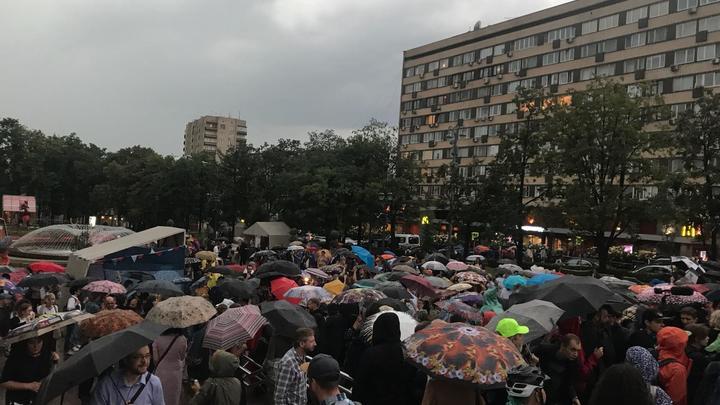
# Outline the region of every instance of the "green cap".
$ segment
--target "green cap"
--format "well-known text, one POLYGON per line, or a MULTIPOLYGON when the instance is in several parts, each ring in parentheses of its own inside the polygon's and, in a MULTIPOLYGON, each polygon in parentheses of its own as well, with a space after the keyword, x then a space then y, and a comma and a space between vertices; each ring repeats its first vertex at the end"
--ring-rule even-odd
POLYGON ((529 332, 529 328, 523 325, 519 325, 517 321, 511 318, 504 318, 497 323, 496 330, 497 333, 504 337, 509 338, 518 334, 526 334, 529 332))

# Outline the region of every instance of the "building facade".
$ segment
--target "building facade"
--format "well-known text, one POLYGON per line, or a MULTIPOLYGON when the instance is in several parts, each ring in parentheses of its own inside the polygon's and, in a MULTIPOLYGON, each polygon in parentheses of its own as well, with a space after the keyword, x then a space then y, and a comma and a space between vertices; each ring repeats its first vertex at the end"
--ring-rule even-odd
MULTIPOLYGON (((560 96, 582 88, 596 76, 608 76, 627 84, 629 92, 640 91, 636 83, 645 82, 670 106, 672 119, 691 105, 702 89, 720 85, 720 0, 577 0, 565 4, 485 27, 405 51, 404 55, 399 134, 403 152, 421 162, 428 181, 421 185, 422 193, 429 199, 441 197, 445 185, 430 180, 439 167, 451 164, 454 152, 452 128, 458 128, 457 158, 460 176, 482 175, 497 154, 502 133, 516 131, 519 120, 513 100, 517 87, 544 88, 560 96)), ((543 189, 542 179, 531 179, 523 191, 527 198, 539 196, 543 189)), ((635 198, 650 198, 658 189, 652 186, 637 186, 633 192, 635 198)), ((680 170, 682 166, 680 159, 666 159, 669 171, 680 170)))
POLYGON ((218 158, 236 146, 241 142, 245 142, 247 134, 247 128, 246 121, 237 118, 213 116, 204 116, 188 123, 185 130, 183 151, 185 155, 189 155, 202 152, 207 152, 214 153, 218 158))

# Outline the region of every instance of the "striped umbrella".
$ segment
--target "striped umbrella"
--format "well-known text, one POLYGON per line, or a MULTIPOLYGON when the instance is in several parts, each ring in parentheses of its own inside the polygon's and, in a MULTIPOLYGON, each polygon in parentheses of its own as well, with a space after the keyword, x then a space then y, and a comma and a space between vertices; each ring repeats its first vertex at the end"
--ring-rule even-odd
POLYGON ((209 321, 203 341, 202 347, 214 350, 226 350, 253 338, 267 322, 266 318, 261 315, 259 308, 253 305, 249 305, 241 307, 228 309, 220 315, 209 321))

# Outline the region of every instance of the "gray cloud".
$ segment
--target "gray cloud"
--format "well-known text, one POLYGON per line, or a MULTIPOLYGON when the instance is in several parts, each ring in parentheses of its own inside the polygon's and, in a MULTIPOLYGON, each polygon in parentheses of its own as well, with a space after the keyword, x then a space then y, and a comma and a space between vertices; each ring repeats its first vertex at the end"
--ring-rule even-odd
POLYGON ((0 68, 0 116, 14 116, 30 127, 57 134, 76 132, 81 138, 112 150, 137 144, 148 145, 163 153, 180 155, 185 123, 204 114, 233 115, 248 120, 249 141, 256 144, 284 137, 303 138, 308 130, 333 128, 344 135, 373 117, 396 124, 400 90, 402 51, 468 30, 478 18, 486 25, 564 2, 560 0, 527 1, 417 0, 234 0, 156 0, 150 1, 40 0, 6 2, 0 15, 0 48, 3 58, 0 68))

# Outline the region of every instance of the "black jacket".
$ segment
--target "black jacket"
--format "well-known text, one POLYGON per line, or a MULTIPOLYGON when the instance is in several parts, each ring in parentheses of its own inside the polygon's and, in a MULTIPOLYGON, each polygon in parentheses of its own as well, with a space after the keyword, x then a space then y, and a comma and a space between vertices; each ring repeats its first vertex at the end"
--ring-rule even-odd
POLYGON ((545 385, 545 389, 547 394, 547 405, 567 405, 571 404, 573 398, 577 396, 575 388, 579 372, 579 364, 578 360, 570 360, 558 357, 559 345, 540 345, 536 351, 536 355, 539 357, 540 361, 539 365, 542 370, 550 379, 545 385))

